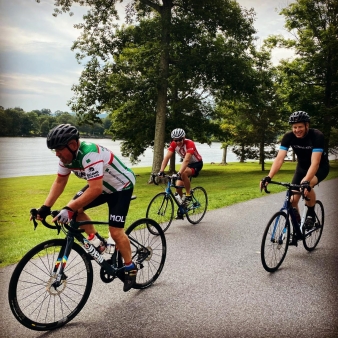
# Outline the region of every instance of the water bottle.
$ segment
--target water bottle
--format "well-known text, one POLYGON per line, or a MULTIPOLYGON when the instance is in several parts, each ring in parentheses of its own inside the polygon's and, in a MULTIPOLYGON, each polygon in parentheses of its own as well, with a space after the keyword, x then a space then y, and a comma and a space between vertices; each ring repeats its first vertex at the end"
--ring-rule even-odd
POLYGON ((176 192, 174 196, 180 206, 182 204, 182 200, 180 195, 176 192))
POLYGON ((101 253, 105 250, 105 246, 104 242, 103 242, 96 236, 97 235, 93 233, 88 236, 88 241, 101 253))
POLYGON ((110 232, 109 231, 109 236, 107 240, 107 245, 105 251, 106 253, 111 254, 115 251, 114 250, 115 245, 114 241, 111 236, 110 232))

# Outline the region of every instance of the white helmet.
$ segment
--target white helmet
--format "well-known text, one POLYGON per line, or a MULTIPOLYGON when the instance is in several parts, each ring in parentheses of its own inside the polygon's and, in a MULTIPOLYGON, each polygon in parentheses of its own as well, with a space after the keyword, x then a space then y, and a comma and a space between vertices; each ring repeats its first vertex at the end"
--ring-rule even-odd
POLYGON ((171 138, 174 139, 181 138, 185 137, 185 132, 184 130, 180 128, 178 128, 174 129, 171 133, 171 138))

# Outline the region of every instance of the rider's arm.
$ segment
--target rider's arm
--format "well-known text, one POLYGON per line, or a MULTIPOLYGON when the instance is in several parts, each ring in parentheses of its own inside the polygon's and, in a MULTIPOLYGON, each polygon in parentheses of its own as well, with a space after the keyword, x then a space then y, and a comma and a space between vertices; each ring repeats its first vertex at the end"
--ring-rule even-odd
POLYGON ((89 180, 87 182, 89 186, 80 197, 79 197, 74 200, 72 200, 66 205, 74 211, 76 211, 82 208, 87 205, 100 195, 102 194, 103 188, 103 181, 102 177, 97 179, 89 180))
POLYGON ((163 172, 165 169, 173 153, 172 151, 168 150, 166 155, 165 155, 161 165, 160 171, 163 172))
POLYGON ((188 165, 192 156, 192 154, 190 153, 186 153, 186 154, 182 163, 181 167, 179 171, 179 174, 185 173, 184 172, 188 165))
POLYGON ((321 152, 313 152, 311 158, 311 164, 308 170, 306 176, 303 178, 302 183, 303 181, 307 181, 311 182, 311 181, 316 174, 318 170, 322 154, 321 152))
POLYGON ((49 206, 47 207, 52 207, 56 201, 62 193, 68 181, 69 175, 63 176, 58 175, 52 185, 49 193, 44 203, 44 205, 49 206))
POLYGON ((284 162, 284 160, 287 154, 287 151, 283 149, 280 149, 278 152, 277 156, 274 161, 271 168, 269 173, 268 176, 272 179, 274 175, 278 172, 284 162))

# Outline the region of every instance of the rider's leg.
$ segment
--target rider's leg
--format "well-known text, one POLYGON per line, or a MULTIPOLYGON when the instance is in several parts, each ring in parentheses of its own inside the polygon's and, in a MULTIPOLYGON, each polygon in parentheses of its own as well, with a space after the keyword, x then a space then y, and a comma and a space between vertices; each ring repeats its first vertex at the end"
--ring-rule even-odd
POLYGON ((193 174, 192 169, 188 167, 187 167, 183 173, 181 175, 182 181, 183 181, 186 192, 186 195, 190 195, 191 184, 190 181, 190 176, 194 175, 193 174))
MULTIPOLYGON (((85 213, 83 209, 81 208, 82 209, 78 210, 78 214, 76 220, 79 221, 89 221, 91 220, 89 216, 85 213)), ((88 225, 81 226, 78 228, 83 229, 84 229, 87 235, 89 235, 93 233, 95 234, 97 232, 93 224, 90 224, 88 225)))
POLYGON ((296 195, 292 195, 291 198, 291 203, 292 207, 297 209, 298 213, 300 213, 299 210, 298 203, 300 199, 300 195, 298 194, 294 194, 296 195))
POLYGON ((125 233, 124 228, 118 228, 111 226, 110 225, 109 229, 111 236, 115 242, 116 246, 119 250, 125 263, 126 264, 130 264, 132 260, 130 242, 128 237, 125 233))
POLYGON ((318 179, 315 175, 311 181, 310 180, 311 191, 307 193, 307 199, 309 199, 305 204, 309 207, 313 207, 315 205, 316 199, 316 195, 314 189, 314 187, 317 183, 318 185, 318 179))
POLYGON ((310 181, 311 191, 306 193, 306 199, 308 199, 305 203, 308 208, 307 214, 307 218, 309 215, 310 219, 310 223, 312 226, 313 221, 315 218, 315 213, 314 208, 316 200, 316 195, 314 189, 314 187, 317 183, 318 185, 318 180, 316 176, 314 176, 314 178, 310 181), (311 221, 312 218, 312 223, 311 221))

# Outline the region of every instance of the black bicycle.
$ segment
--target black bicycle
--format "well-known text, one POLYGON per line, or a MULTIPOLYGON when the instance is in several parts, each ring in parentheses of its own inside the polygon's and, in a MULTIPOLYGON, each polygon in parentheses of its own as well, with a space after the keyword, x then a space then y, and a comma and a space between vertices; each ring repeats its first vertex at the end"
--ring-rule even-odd
MULTIPOLYGON (((108 222, 90 221, 75 221, 76 214, 69 224, 59 224, 51 225, 45 221, 41 222, 47 227, 67 234, 65 239, 54 239, 43 242, 32 249, 23 257, 14 270, 10 281, 8 295, 10 307, 15 317, 21 324, 30 329, 40 331, 52 330, 61 327, 70 321, 79 313, 86 303, 91 292, 93 281, 93 269, 91 261, 93 260, 101 266, 100 273, 101 280, 105 283, 111 283, 116 277, 124 282, 124 267, 121 255, 114 245, 111 254, 105 253, 101 254, 82 234, 84 230, 78 228, 82 225, 91 224, 108 224, 108 222), (80 244, 74 242, 75 238, 80 244)), ((132 254, 132 259, 137 266, 138 270, 135 289, 143 289, 149 287, 159 276, 163 268, 166 257, 166 239, 161 227, 153 220, 145 218, 133 222, 126 231, 131 244, 132 254)), ((31 209, 35 229, 37 225, 36 219, 37 210, 31 209)), ((51 213, 53 217, 59 213, 55 211, 51 213)))
MULTIPOLYGON (((269 272, 275 272, 281 265, 285 258, 289 245, 293 245, 297 246, 298 241, 302 240, 304 246, 307 251, 313 251, 319 242, 323 231, 324 223, 324 208, 322 202, 317 200, 315 204, 315 213, 316 215, 314 225, 310 227, 305 226, 305 221, 307 212, 307 208, 305 205, 301 219, 297 221, 297 211, 291 206, 291 196, 294 194, 303 194, 295 190, 300 188, 301 186, 295 184, 271 181, 269 184, 275 184, 283 186, 287 188, 285 200, 283 206, 280 211, 274 214, 269 221, 264 232, 261 245, 261 259, 264 269, 269 272)), ((270 193, 265 186, 265 192, 270 193)))
MULTIPOLYGON (((164 232, 168 229, 171 224, 174 217, 174 201, 178 208, 178 212, 182 217, 186 216, 188 220, 191 224, 198 224, 203 218, 206 212, 208 204, 208 197, 204 188, 199 186, 191 189, 192 201, 186 204, 185 195, 183 192, 183 199, 177 194, 173 194, 172 188, 180 189, 184 189, 184 186, 176 186, 177 175, 164 175, 163 178, 168 182, 164 191, 159 193, 153 197, 148 206, 146 214, 146 217, 153 219, 159 224, 164 232)), ((154 184, 159 185, 158 181, 160 178, 156 175, 152 173, 152 177, 154 184)), ((156 229, 150 229, 150 231, 154 231, 156 229)))

